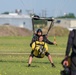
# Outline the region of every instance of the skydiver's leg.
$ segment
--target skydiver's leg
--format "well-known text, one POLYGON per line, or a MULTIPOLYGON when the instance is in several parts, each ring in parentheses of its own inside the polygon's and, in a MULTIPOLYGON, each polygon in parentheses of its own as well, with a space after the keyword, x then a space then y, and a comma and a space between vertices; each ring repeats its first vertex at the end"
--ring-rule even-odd
POLYGON ((33 51, 32 51, 29 57, 28 63, 28 67, 31 66, 32 61, 34 56, 33 53, 33 51))
POLYGON ((56 67, 55 66, 52 59, 51 55, 47 52, 45 54, 48 58, 48 59, 50 62, 52 66, 52 67, 56 67))
POLYGON ((33 57, 31 56, 30 55, 28 63, 28 67, 31 65, 33 57))

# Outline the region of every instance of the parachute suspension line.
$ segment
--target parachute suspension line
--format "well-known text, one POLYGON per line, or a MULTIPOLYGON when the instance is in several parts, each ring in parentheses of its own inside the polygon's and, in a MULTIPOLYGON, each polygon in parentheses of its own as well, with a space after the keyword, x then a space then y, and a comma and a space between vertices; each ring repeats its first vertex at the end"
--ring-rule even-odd
MULTIPOLYGON (((50 30, 54 24, 54 18, 53 20, 52 18, 51 23, 48 29, 46 36, 47 36, 50 30)), ((56 42, 56 36, 54 34, 54 42, 56 42)), ((56 45, 57 47, 57 44, 56 45)))
POLYGON ((23 6, 25 7, 25 5, 23 1, 21 0, 20 0, 23 6))
POLYGON ((54 21, 52 20, 48 30, 46 35, 48 35, 48 34, 50 30, 54 24, 54 21))
POLYGON ((32 17, 32 23, 33 35, 35 34, 34 23, 34 19, 32 17))
MULTIPOLYGON (((23 1, 21 0, 20 1, 21 5, 23 9, 25 9, 25 5, 23 1)), ((18 1, 19 1, 20 0, 18 0, 18 1)))

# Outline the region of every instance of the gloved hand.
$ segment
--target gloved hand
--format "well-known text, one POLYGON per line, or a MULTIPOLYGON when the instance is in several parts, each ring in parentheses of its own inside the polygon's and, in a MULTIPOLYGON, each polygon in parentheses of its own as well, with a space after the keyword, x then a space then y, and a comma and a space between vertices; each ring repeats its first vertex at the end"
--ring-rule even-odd
POLYGON ((56 67, 53 62, 52 64, 51 62, 52 67, 56 68, 54 67, 56 67))

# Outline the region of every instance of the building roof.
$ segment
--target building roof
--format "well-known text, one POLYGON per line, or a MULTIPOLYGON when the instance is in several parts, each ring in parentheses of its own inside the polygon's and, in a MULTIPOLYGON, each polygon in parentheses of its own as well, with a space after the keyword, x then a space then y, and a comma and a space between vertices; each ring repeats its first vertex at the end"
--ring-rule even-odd
POLYGON ((21 14, 20 15, 16 13, 11 13, 7 14, 0 14, 0 18, 31 18, 29 15, 21 14))

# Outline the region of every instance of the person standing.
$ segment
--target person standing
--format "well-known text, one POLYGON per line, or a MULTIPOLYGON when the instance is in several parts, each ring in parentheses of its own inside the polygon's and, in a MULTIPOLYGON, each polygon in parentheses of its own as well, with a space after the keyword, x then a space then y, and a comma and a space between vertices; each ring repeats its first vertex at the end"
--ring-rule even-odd
POLYGON ((68 38, 66 50, 65 55, 65 59, 63 63, 63 65, 64 65, 68 66, 69 65, 68 58, 71 51, 70 59, 71 63, 70 68, 70 75, 76 75, 76 29, 72 29, 74 30, 70 31, 68 38), (72 48, 72 52, 71 50, 72 48))

